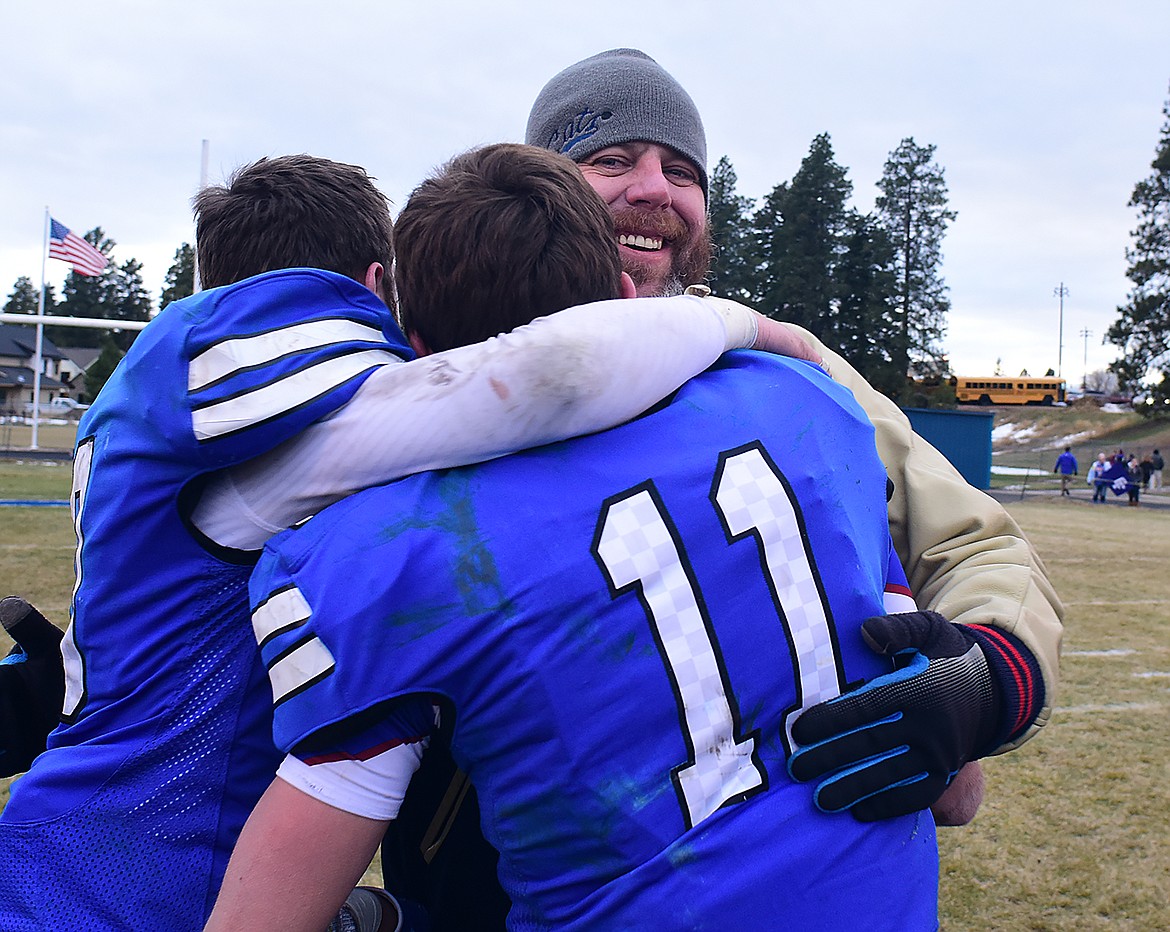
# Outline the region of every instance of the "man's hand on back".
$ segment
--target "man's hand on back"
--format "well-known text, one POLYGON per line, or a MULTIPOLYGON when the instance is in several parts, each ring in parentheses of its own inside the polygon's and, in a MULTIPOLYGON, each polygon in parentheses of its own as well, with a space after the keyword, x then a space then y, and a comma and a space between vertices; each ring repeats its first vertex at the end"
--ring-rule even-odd
POLYGON ((817 807, 828 812, 850 811, 861 821, 875 821, 927 808, 936 802, 965 764, 997 749, 1005 741, 1025 731, 1043 704, 1036 661, 1016 639, 997 629, 953 624, 932 611, 872 617, 862 625, 862 634, 871 650, 893 658, 897 668, 846 694, 806 710, 793 725, 793 738, 800 746, 789 761, 790 774, 799 781, 817 781, 814 797, 817 807))

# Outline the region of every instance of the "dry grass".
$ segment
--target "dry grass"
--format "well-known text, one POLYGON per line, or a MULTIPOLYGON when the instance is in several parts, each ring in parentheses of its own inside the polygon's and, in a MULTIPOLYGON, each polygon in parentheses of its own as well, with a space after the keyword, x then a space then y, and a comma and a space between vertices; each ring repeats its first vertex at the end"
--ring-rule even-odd
MULTIPOLYGON (((939 830, 942 868, 941 907, 944 930, 1155 930, 1170 927, 1170 717, 1170 591, 1166 567, 1170 544, 1170 511, 1099 506, 1039 497, 1009 506, 1041 552, 1068 609, 1062 687, 1053 721, 1036 739, 1014 753, 986 761, 986 804, 970 827, 939 830)), ((0 586, 30 596, 56 622, 65 623, 72 568, 72 539, 67 509, 0 508, 0 586)), ((69 485, 68 467, 0 465, 1 497, 19 497, 40 488, 45 498, 65 498, 69 485)))
MULTIPOLYGON (((64 626, 68 620, 68 604, 72 586, 74 539, 68 507, 2 507, 0 511, 0 590, 0 596, 15 593, 23 595, 35 604, 54 622, 64 626)), ((0 499, 67 501, 71 482, 71 463, 39 462, 23 464, 0 460, 0 499)), ((6 637, 0 630, 0 640, 6 637)))
MULTIPOLYGON (((56 450, 69 452, 73 449, 77 428, 77 421, 59 420, 55 419, 51 422, 43 422, 38 425, 37 446, 38 450, 56 450)), ((31 423, 20 422, 5 419, 0 421, 0 450, 13 450, 20 451, 29 449, 32 438, 31 423)))
POLYGON ((1047 499, 1009 506, 1041 553, 1067 608, 1062 683, 1053 720, 1037 738, 1014 753, 986 761, 987 791, 984 807, 970 827, 939 831, 943 870, 941 901, 945 930, 1027 930, 1166 929, 1170 896, 1170 718, 1170 598, 1165 567, 1170 545, 1170 513, 1047 499))

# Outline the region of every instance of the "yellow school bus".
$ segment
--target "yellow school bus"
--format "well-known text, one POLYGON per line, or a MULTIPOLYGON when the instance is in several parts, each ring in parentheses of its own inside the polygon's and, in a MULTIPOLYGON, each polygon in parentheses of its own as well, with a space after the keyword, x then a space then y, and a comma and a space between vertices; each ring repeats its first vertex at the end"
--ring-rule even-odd
POLYGON ((951 382, 955 389, 956 400, 960 403, 991 405, 1010 405, 1017 404, 1040 405, 1051 405, 1065 400, 1066 381, 1058 377, 1039 377, 1027 376, 1017 377, 991 376, 987 377, 952 377, 951 382))

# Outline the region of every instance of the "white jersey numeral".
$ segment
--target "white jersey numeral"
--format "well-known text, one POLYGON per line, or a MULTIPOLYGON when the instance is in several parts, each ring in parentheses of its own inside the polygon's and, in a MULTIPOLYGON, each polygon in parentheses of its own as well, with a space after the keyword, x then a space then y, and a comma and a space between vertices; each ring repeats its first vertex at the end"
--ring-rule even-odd
MULTIPOLYGON (((680 538, 652 482, 647 482, 604 503, 592 549, 615 597, 636 591, 649 621, 676 700, 680 724, 688 749, 688 759, 670 773, 688 826, 693 827, 727 803, 743 800, 766 786, 766 772, 757 755, 758 732, 743 734, 738 708, 712 623, 680 538)), ((798 703, 785 717, 786 741, 790 749, 790 724, 801 709, 840 693, 840 671, 831 621, 803 529, 799 508, 778 470, 757 445, 722 454, 711 496, 731 542, 754 535, 766 576, 791 649, 799 693, 798 703)))
POLYGON ((760 447, 753 447, 722 456, 712 496, 731 541, 753 536, 756 540, 763 570, 791 649, 797 690, 797 703, 785 717, 785 748, 792 751, 791 725, 804 709, 840 695, 843 685, 834 628, 829 618, 827 603, 803 525, 803 519, 793 491, 760 447))
MULTIPOLYGON (((71 499, 71 510, 76 540, 75 561, 75 582, 73 592, 74 604, 82 581, 83 573, 82 558, 84 542, 82 516, 90 478, 93 452, 93 437, 79 443, 74 460, 71 499)), ((65 693, 62 716, 64 721, 71 722, 86 699, 84 660, 76 644, 74 633, 76 610, 75 603, 71 608, 71 622, 62 640, 61 647, 65 673, 65 693)))

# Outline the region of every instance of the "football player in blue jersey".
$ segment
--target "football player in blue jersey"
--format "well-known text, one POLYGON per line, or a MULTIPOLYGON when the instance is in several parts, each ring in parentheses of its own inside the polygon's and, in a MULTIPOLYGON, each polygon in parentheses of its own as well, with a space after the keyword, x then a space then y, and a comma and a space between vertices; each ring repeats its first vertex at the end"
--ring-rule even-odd
POLYGON ((355 489, 424 468, 470 462, 621 421, 707 366, 725 349, 779 332, 750 312, 688 302, 612 302, 583 310, 569 327, 554 319, 454 353, 416 361, 382 298, 393 256, 388 204, 362 169, 307 156, 260 160, 196 199, 199 263, 208 291, 169 306, 144 330, 78 428, 71 510, 78 541, 71 625, 62 643, 65 671, 63 723, 14 788, 0 820, 0 929, 199 929, 209 912, 235 837, 280 760, 272 743, 270 695, 249 624, 246 585, 255 553, 267 536, 355 489))
MULTIPOLYGON (((939 617, 916 612, 887 530, 885 472, 873 445, 873 427, 848 393, 810 364, 734 352, 654 409, 610 431, 477 466, 425 474, 353 496, 269 543, 252 579, 253 624, 273 691, 276 742, 290 752, 241 836, 208 928, 320 929, 365 868, 429 744, 446 745, 478 791, 484 832, 500 853, 499 876, 513 903, 508 925, 517 928, 857 928, 911 930, 937 926, 937 851, 929 812, 869 822, 823 813, 787 770, 800 713, 890 669, 862 638, 862 620, 875 616, 903 627, 951 628, 939 617), (852 452, 849 475, 824 476, 843 448, 852 452)), ((576 302, 586 288, 632 295, 634 282, 622 271, 608 210, 567 159, 533 147, 499 145, 466 153, 416 190, 397 221, 397 278, 405 330, 421 352, 477 341, 488 327, 511 326, 576 302)), ((993 714, 974 739, 984 749, 1002 738, 993 714)))

